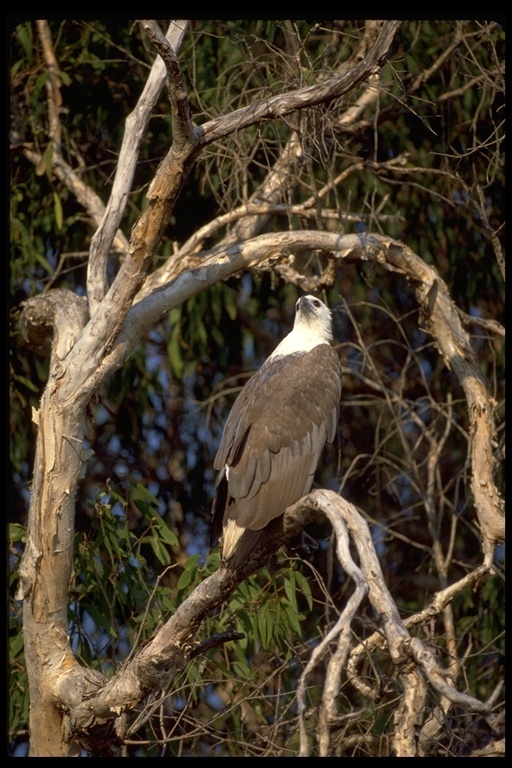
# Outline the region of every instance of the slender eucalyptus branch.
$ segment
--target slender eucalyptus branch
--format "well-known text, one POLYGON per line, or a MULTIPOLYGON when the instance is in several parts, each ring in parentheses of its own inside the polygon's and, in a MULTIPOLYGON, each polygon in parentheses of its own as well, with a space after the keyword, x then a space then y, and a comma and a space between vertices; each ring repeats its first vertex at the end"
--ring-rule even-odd
MULTIPOLYGON (((53 41, 47 20, 37 20, 37 28, 42 46, 43 54, 48 73, 48 77, 45 82, 49 123, 49 136, 51 144, 51 167, 57 177, 72 193, 90 218, 93 226, 98 226, 105 209, 104 205, 99 195, 83 181, 80 175, 64 158, 62 150, 62 126, 60 116, 63 102, 61 91, 61 81, 59 75, 59 66, 54 50, 53 41)), ((24 146, 23 151, 24 156, 37 167, 46 161, 42 155, 30 146, 24 146)), ((116 234, 116 248, 123 249, 127 247, 127 241, 120 232, 116 234)))
MULTIPOLYGON (((125 121, 125 130, 117 164, 112 190, 97 229, 91 241, 87 284, 88 296, 93 313, 108 290, 107 271, 107 263, 114 238, 122 220, 132 185, 140 148, 151 114, 165 81, 165 70, 161 58, 157 56, 137 104, 125 121)), ((172 21, 167 32, 167 39, 175 52, 179 49, 187 27, 187 21, 172 21)), ((125 239, 122 253, 128 253, 128 244, 125 239)))
POLYGON ((400 21, 386 21, 383 26, 376 43, 364 58, 348 71, 327 79, 319 83, 265 99, 247 107, 241 108, 227 115, 212 119, 200 127, 202 145, 210 144, 225 136, 258 122, 279 118, 301 109, 328 102, 341 97, 378 70, 387 57, 391 45, 400 25, 400 21))
POLYGON ((171 108, 173 131, 173 143, 177 150, 182 149, 186 144, 195 141, 195 130, 191 117, 191 109, 183 75, 174 49, 168 38, 163 35, 157 23, 149 20, 142 20, 140 24, 146 35, 158 52, 164 63, 167 75, 171 108))

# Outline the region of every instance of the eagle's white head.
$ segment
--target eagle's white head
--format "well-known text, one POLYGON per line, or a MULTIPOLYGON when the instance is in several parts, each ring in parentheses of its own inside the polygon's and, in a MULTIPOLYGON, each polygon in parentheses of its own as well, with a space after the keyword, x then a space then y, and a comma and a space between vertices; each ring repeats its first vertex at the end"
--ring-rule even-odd
POLYGON ((324 343, 330 343, 333 337, 331 312, 325 304, 313 295, 307 295, 298 299, 296 303, 296 314, 293 329, 281 342, 276 348, 269 359, 295 352, 312 350, 315 346, 324 343))

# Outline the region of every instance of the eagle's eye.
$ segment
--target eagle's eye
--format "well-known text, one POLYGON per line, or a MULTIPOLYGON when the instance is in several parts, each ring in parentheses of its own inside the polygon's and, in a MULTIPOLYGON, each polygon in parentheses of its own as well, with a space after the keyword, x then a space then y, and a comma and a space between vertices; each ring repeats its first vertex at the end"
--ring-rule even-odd
POLYGON ((320 304, 321 304, 319 300, 315 299, 313 302, 313 305, 318 308, 319 306, 320 308, 320 304))

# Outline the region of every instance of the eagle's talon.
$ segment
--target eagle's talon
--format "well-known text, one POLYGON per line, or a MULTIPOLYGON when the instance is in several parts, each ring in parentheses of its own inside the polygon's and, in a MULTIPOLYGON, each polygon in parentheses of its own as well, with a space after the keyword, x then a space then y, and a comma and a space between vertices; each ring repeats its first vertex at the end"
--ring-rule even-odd
POLYGON ((303 559, 309 562, 313 562, 314 558, 314 553, 319 549, 319 545, 318 541, 304 531, 301 532, 301 533, 291 539, 288 545, 290 550, 298 555, 303 559))

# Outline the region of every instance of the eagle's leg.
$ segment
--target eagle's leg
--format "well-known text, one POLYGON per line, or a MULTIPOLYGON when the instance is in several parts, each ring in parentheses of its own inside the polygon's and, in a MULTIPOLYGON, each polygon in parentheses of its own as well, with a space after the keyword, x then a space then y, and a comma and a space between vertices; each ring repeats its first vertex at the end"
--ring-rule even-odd
POLYGON ((297 535, 292 538, 288 545, 291 550, 307 561, 312 562, 314 558, 314 552, 320 547, 316 540, 304 531, 302 531, 297 535))

